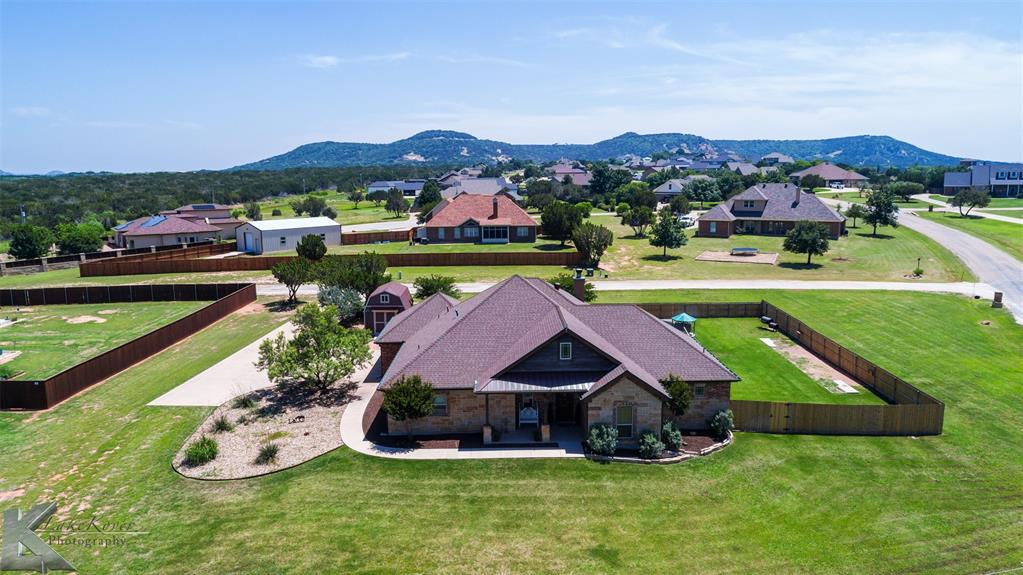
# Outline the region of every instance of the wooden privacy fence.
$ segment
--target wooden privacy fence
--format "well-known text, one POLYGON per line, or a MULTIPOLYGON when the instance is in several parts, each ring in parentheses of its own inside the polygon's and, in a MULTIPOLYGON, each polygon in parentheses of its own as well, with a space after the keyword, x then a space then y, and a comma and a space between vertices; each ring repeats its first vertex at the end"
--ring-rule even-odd
MULTIPOLYGON (((102 259, 123 257, 138 254, 148 254, 154 251, 160 252, 168 250, 181 249, 181 245, 170 245, 151 248, 120 248, 108 251, 88 252, 42 258, 19 260, 0 262, 0 276, 19 274, 26 274, 37 273, 54 269, 62 269, 79 266, 87 262, 102 259)), ((206 244, 213 240, 207 240, 199 243, 206 244)))
MULTIPOLYGON (((81 266, 81 276, 137 275, 143 274, 241 271, 252 271, 267 270, 293 256, 247 256, 221 259, 170 258, 157 260, 125 261, 121 260, 97 262, 81 266)), ((565 252, 472 252, 383 254, 390 267, 437 266, 521 266, 525 265, 573 267, 582 264, 582 255, 575 251, 565 252)))
POLYGON ((210 243, 206 244, 160 251, 149 251, 142 253, 97 261, 80 263, 79 268, 81 277, 89 277, 109 275, 124 275, 105 273, 111 268, 120 265, 136 264, 146 262, 157 262, 183 260, 200 258, 227 253, 235 250, 235 243, 210 243))
POLYGON ((373 232, 358 232, 342 233, 341 240, 342 245, 364 244, 368 244, 380 242, 409 242, 414 231, 410 229, 408 230, 387 231, 373 232))
POLYGON ((197 301, 218 300, 250 284, 225 283, 223 284, 177 284, 102 286, 79 286, 21 289, 0 289, 0 306, 64 305, 69 304, 150 302, 151 301, 197 301))
POLYGON ((168 291, 149 292, 150 286, 110 286, 106 288, 67 288, 65 300, 60 301, 58 292, 48 290, 2 290, 0 296, 19 297, 12 293, 31 292, 25 297, 50 298, 54 299, 25 300, 39 306, 43 300, 49 303, 84 303, 82 296, 102 296, 105 292, 108 299, 90 301, 105 303, 132 301, 158 301, 154 299, 123 299, 124 294, 143 296, 147 293, 161 295, 180 294, 182 302, 214 298, 212 303, 182 318, 41 381, 0 380, 0 409, 32 410, 47 409, 83 390, 106 379, 188 337, 257 299, 255 284, 214 284, 192 286, 152 286, 159 288, 175 288, 168 291))
POLYGON ((730 402, 736 428, 743 431, 757 432, 856 435, 936 435, 942 433, 944 404, 928 394, 820 333, 788 313, 765 301, 757 303, 660 303, 638 304, 642 308, 659 318, 669 318, 683 311, 697 318, 732 317, 770 317, 778 324, 778 330, 848 375, 886 401, 890 405, 843 405, 734 400, 730 402))

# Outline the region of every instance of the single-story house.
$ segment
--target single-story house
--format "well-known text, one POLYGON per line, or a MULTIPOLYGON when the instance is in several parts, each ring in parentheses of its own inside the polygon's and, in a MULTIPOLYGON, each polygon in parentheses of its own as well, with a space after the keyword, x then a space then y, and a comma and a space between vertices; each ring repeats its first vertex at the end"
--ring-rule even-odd
POLYGON ((821 163, 793 173, 789 176, 792 181, 797 184, 801 181, 804 176, 811 175, 817 175, 822 177, 827 183, 828 187, 834 188, 849 187, 857 187, 868 182, 867 177, 853 171, 846 170, 840 167, 830 163, 821 163))
POLYGON ((115 236, 114 241, 117 247, 130 248, 140 248, 181 244, 188 244, 205 241, 222 239, 223 231, 219 227, 188 218, 171 215, 159 215, 142 217, 114 227, 115 236))
POLYGON ((759 169, 754 164, 746 162, 727 162, 724 169, 728 170, 742 176, 753 175, 751 174, 759 173, 759 169))
POLYGON ((442 188, 452 185, 457 181, 461 180, 478 178, 483 172, 482 168, 476 167, 468 167, 453 171, 449 171, 434 179, 442 188))
POLYGON ((173 210, 160 211, 160 215, 181 217, 197 223, 202 223, 217 227, 221 230, 220 239, 235 239, 237 227, 245 222, 231 216, 231 206, 219 204, 189 204, 173 210))
MULTIPOLYGON (((504 432, 547 425, 583 430, 598 422, 617 426, 620 444, 633 447, 646 429, 658 434, 665 420, 674 416, 665 404, 671 398, 659 381, 673 373, 691 385, 691 406, 677 422, 687 429, 706 429, 708 420, 729 406, 730 384, 740 379, 692 337, 631 304, 588 304, 542 280, 513 276, 460 303, 438 293, 393 318, 375 340, 381 348, 382 379, 378 389, 386 390, 403 377, 418 375, 435 389, 433 414, 409 422, 415 435, 457 433, 504 432)), ((405 424, 387 417, 388 433, 405 434, 405 424)))
POLYGON ((378 181, 371 182, 367 187, 367 194, 379 191, 387 192, 391 189, 397 189, 402 192, 403 196, 409 197, 413 197, 417 196, 421 193, 426 181, 422 179, 410 179, 408 180, 378 181))
POLYGON ((759 162, 769 166, 784 164, 794 163, 795 161, 792 157, 779 152, 771 152, 760 157, 759 162))
POLYGON ((943 191, 945 195, 953 196, 960 191, 967 188, 977 188, 987 192, 993 197, 1023 197, 1023 164, 991 164, 974 162, 966 172, 945 172, 944 177, 943 191))
POLYGON ((341 225, 328 217, 293 218, 255 221, 246 222, 238 227, 236 234, 237 250, 255 254, 296 249, 301 238, 307 235, 319 235, 327 246, 341 245, 341 225))
POLYGON ((686 185, 693 181, 702 179, 705 180, 714 180, 710 176, 697 174, 680 178, 668 180, 653 190, 657 198, 657 202, 668 202, 674 197, 682 193, 686 185))
POLYGON ((364 326, 372 331, 373 335, 378 335, 394 316, 412 307, 412 298, 408 287, 398 282, 388 282, 375 289, 367 299, 364 308, 364 326))
POLYGON ((459 180, 455 180, 453 184, 441 191, 442 198, 453 198, 459 194, 466 193, 477 195, 488 195, 505 194, 517 201, 523 200, 518 193, 518 186, 509 182, 502 177, 495 178, 476 178, 459 180))
POLYGON ((531 243, 536 241, 538 224, 507 194, 485 195, 462 193, 452 198, 446 198, 434 207, 428 215, 424 225, 417 228, 416 237, 434 243, 531 243))
POLYGON ((844 231, 846 218, 835 211, 814 194, 803 192, 797 184, 764 183, 755 185, 709 210, 698 219, 698 235, 704 237, 729 237, 734 234, 784 235, 799 221, 806 220, 816 221, 827 225, 832 239, 838 239, 844 231))

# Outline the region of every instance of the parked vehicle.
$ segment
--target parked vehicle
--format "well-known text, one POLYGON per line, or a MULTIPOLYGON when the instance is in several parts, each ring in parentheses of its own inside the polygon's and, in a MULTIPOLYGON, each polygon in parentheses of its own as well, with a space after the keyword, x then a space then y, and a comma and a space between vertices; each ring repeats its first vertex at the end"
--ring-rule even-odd
POLYGON ((696 224, 696 220, 693 216, 687 215, 683 215, 679 217, 679 221, 686 227, 690 227, 696 224))

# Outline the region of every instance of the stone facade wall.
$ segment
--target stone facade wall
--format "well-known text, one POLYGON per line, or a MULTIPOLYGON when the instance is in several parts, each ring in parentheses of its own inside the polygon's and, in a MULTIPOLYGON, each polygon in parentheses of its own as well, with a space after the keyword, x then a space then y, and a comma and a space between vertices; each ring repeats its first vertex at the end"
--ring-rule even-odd
POLYGON ((712 233, 710 230, 710 221, 702 220, 698 220, 698 231, 697 235, 700 237, 728 237, 732 235, 734 228, 734 222, 718 221, 716 223, 716 232, 712 233))
POLYGON ((644 431, 650 430, 659 434, 662 423, 663 402, 644 387, 626 378, 620 380, 604 391, 589 399, 585 406, 586 428, 595 423, 606 423, 614 425, 616 408, 621 405, 634 405, 634 432, 632 438, 619 440, 619 444, 631 446, 638 444, 639 435, 644 431))
MULTIPOLYGON (((730 390, 730 382, 709 382, 703 384, 705 390, 702 399, 696 396, 695 387, 702 384, 692 384, 693 394, 689 408, 681 418, 675 418, 676 423, 680 428, 690 430, 700 430, 707 429, 709 420, 719 412, 729 408, 730 390)), ((673 418, 673 414, 666 405, 663 412, 665 420, 673 418)))
POLYGON ((491 394, 489 397, 489 420, 492 427, 502 432, 509 432, 515 429, 516 415, 515 411, 516 403, 516 399, 514 394, 491 394))
MULTIPOLYGON (((412 430, 414 434, 421 435, 457 433, 480 433, 485 422, 485 397, 480 394, 476 394, 470 389, 459 389, 455 390, 437 390, 436 394, 442 394, 448 396, 448 416, 429 416, 413 421, 412 430)), ((388 416, 387 424, 389 433, 404 434, 406 429, 405 422, 398 422, 388 416)))

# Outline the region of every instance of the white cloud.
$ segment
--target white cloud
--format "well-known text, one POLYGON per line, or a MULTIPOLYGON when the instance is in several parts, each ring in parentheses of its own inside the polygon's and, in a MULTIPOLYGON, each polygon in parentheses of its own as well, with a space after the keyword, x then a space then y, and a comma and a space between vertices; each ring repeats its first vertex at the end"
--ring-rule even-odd
POLYGON ((321 69, 326 69, 333 68, 341 64, 354 63, 391 62, 405 61, 414 55, 410 52, 404 51, 379 54, 370 54, 347 57, 341 57, 330 55, 323 55, 307 54, 300 57, 299 62, 306 67, 321 69))
POLYGON ((322 69, 336 67, 340 60, 336 56, 324 55, 318 55, 308 54, 301 57, 301 64, 307 67, 322 69))
POLYGON ((41 106, 20 106, 10 109, 15 116, 22 117, 34 117, 38 118, 51 116, 52 112, 49 108, 41 106))

